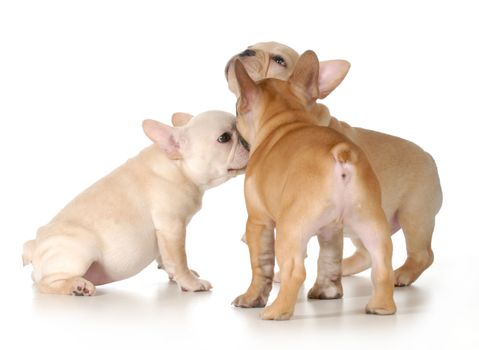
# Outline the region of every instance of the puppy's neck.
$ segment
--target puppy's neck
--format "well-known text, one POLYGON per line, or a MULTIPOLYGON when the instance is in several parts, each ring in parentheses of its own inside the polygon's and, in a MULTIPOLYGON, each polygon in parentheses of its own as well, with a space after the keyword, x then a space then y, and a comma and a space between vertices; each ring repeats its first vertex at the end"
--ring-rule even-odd
POLYGON ((329 110, 325 105, 318 103, 312 103, 308 105, 296 97, 288 97, 295 95, 290 93, 285 93, 285 89, 290 89, 283 83, 278 83, 273 82, 272 83, 261 84, 263 89, 263 111, 255 124, 256 134, 255 146, 254 144, 251 150, 251 154, 261 143, 263 146, 272 145, 277 141, 276 134, 280 135, 284 133, 275 133, 279 130, 292 129, 306 125, 329 126, 336 119, 331 117, 329 110))
POLYGON ((320 126, 329 126, 330 123, 332 118, 330 114, 329 109, 324 105, 320 103, 315 103, 311 106, 310 111, 316 118, 316 124, 320 126))
POLYGON ((308 125, 315 124, 313 115, 307 111, 301 110, 285 110, 272 114, 270 114, 266 111, 259 123, 259 127, 256 136, 255 145, 251 148, 251 153, 261 145, 270 144, 274 144, 277 140, 277 135, 282 135, 284 130, 292 128, 295 128, 300 125, 308 125))
POLYGON ((283 81, 275 79, 267 79, 260 82, 259 86, 262 91, 261 95, 263 99, 264 112, 262 115, 263 123, 270 119, 274 119, 277 115, 286 111, 293 112, 295 116, 294 121, 301 119, 305 122, 309 122, 312 124, 323 126, 328 126, 331 120, 331 116, 327 107, 320 103, 316 103, 312 101, 308 102, 306 98, 293 85, 283 81))
POLYGON ((131 160, 133 162, 139 162, 141 166, 147 168, 150 175, 157 178, 162 178, 170 182, 186 188, 190 191, 196 192, 200 197, 204 191, 200 183, 199 184, 193 179, 189 175, 187 170, 185 170, 184 163, 182 159, 174 160, 170 159, 163 150, 155 144, 154 144, 141 151, 139 155, 131 160))

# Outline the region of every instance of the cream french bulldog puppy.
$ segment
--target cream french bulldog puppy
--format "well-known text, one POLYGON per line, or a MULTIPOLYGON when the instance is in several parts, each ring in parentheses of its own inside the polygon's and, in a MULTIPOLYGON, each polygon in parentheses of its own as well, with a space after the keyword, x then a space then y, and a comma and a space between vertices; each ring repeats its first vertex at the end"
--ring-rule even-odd
MULTIPOLYGON (((433 254, 431 242, 436 216, 442 204, 442 193, 437 169, 433 158, 418 146, 406 140, 386 134, 359 128, 354 128, 343 122, 339 121, 330 115, 328 108, 322 104, 316 103, 309 106, 317 118, 317 125, 329 127, 346 136, 364 151, 379 181, 382 194, 382 205, 389 223, 391 234, 401 229, 405 235, 407 251, 407 258, 404 264, 395 271, 395 286, 406 286, 414 282, 433 262, 433 254)), ((241 61, 254 81, 266 78, 274 78, 288 80, 299 58, 298 53, 289 47, 275 42, 254 44, 241 53, 234 56, 227 64, 225 72, 230 90, 239 98, 239 90, 232 63, 236 58, 241 61)), ((324 98, 338 86, 347 74, 350 64, 343 60, 321 61, 318 80, 319 98, 324 98)), ((343 275, 351 275, 367 269, 371 264, 370 256, 361 241, 356 238, 351 238, 357 249, 354 255, 343 261, 343 275)))
POLYGON ((197 275, 188 268, 185 246, 186 227, 191 218, 200 208, 204 191, 218 185, 243 172, 247 163, 248 153, 239 140, 234 115, 219 111, 209 111, 194 117, 184 113, 173 114, 172 120, 174 128, 153 120, 144 120, 143 125, 144 133, 155 143, 74 198, 49 224, 39 229, 35 240, 27 241, 24 246, 23 263, 33 265, 32 277, 41 292, 49 293, 93 296, 96 286, 124 279, 136 274, 156 259, 184 291, 206 291, 212 287, 208 281, 199 279, 197 275))

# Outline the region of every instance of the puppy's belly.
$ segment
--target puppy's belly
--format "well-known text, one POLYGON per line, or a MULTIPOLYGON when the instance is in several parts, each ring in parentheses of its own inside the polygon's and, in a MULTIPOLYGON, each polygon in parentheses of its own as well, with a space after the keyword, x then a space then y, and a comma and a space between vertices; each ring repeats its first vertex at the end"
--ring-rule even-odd
POLYGON ((156 237, 154 233, 137 233, 129 235, 117 235, 109 238, 105 245, 106 249, 104 250, 100 261, 97 261, 92 264, 85 275, 85 278, 89 280, 96 285, 108 283, 128 278, 140 272, 154 260, 159 256, 156 237))
POLYGON ((100 263, 96 262, 94 262, 89 268, 83 277, 94 284, 95 285, 100 285, 109 283, 114 281, 107 273, 104 268, 100 263))

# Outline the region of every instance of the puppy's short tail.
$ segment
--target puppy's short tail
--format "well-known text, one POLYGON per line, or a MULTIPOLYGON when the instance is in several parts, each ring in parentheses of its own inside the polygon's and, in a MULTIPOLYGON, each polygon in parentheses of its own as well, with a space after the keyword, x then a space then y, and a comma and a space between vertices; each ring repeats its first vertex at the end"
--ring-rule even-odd
POLYGON ((35 240, 30 240, 26 242, 25 242, 23 246, 23 255, 22 253, 23 266, 25 266, 31 264, 34 250, 35 248, 35 240))
POLYGON ((352 145, 346 142, 341 142, 332 147, 330 151, 334 159, 335 163, 335 173, 339 181, 345 185, 347 185, 351 180, 356 172, 356 164, 359 158, 358 150, 354 149, 352 145))
POLYGON ((357 151, 353 149, 349 143, 345 142, 341 142, 332 147, 331 151, 330 151, 334 158, 336 162, 343 163, 347 163, 354 164, 356 163, 358 159, 358 155, 357 151))

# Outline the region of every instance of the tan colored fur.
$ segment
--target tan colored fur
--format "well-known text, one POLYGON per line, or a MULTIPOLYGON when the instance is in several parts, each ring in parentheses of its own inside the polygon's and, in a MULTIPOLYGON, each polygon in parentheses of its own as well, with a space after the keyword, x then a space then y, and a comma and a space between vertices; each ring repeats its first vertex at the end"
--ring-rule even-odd
POLYGON ((396 310, 393 298, 394 283, 391 262, 392 247, 387 220, 382 209, 379 183, 363 152, 343 135, 329 128, 317 126, 316 116, 306 107, 314 101, 319 93, 317 89, 317 76, 318 62, 314 53, 308 52, 302 56, 288 82, 268 78, 255 85, 240 62, 235 62, 235 75, 238 82, 239 98, 237 112, 237 126, 240 133, 252 145, 245 180, 245 196, 248 214, 246 229, 246 239, 250 252, 253 279, 246 293, 235 299, 234 305, 241 307, 265 307, 271 289, 275 254, 278 261, 282 283, 277 299, 262 312, 262 318, 278 320, 289 319, 293 313, 299 289, 305 279, 304 257, 308 240, 316 234, 321 244, 317 281, 308 294, 309 298, 338 298, 342 296, 341 277, 342 227, 355 233, 366 247, 373 262, 372 278, 374 286, 373 295, 366 308, 368 313, 391 314, 396 310))
MULTIPOLYGON (((382 194, 382 205, 389 223, 391 234, 401 229, 405 235, 407 251, 407 259, 402 267, 395 271, 395 285, 400 286, 411 285, 433 261, 431 242, 436 215, 442 205, 442 193, 437 169, 433 158, 418 146, 411 142, 394 136, 370 130, 352 127, 332 117, 324 104, 310 104, 310 111, 315 116, 317 125, 326 126, 344 135, 360 147, 366 155, 379 181, 382 194)), ((253 45, 248 48, 254 51, 255 55, 245 56, 235 55, 227 65, 226 74, 230 88, 238 97, 237 84, 231 64, 236 57, 241 60, 251 77, 255 80, 272 77, 286 81, 291 74, 299 56, 293 49, 278 43, 270 42, 253 45), (279 65, 272 60, 279 54, 284 60, 286 65, 279 65)), ((349 62, 342 60, 320 61, 319 90, 323 99, 343 80, 349 69, 349 62)), ((362 271, 370 267, 370 258, 365 248, 352 232, 345 231, 345 235, 351 238, 357 249, 356 253, 343 261, 343 275, 351 275, 362 271)))

